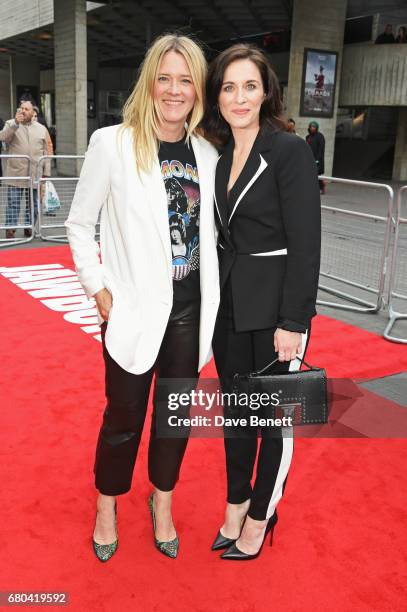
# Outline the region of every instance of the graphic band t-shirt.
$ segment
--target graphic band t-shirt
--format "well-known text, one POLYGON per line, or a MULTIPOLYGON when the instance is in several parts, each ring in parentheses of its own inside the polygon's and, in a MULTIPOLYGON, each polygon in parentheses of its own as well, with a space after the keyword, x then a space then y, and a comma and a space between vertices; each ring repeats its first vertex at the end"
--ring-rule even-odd
POLYGON ((167 193, 169 229, 171 242, 172 255, 174 300, 194 300, 200 298, 199 258, 199 229, 200 197, 199 180, 195 158, 192 147, 187 145, 184 139, 174 143, 160 142, 159 153, 158 153, 161 171, 167 193))

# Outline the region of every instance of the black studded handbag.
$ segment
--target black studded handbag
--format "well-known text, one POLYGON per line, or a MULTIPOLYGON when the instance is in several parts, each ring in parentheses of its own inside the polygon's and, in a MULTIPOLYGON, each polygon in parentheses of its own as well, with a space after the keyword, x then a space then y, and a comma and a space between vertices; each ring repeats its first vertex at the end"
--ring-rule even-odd
POLYGON ((246 374, 234 374, 232 386, 235 394, 248 397, 249 405, 253 407, 253 398, 255 398, 257 408, 260 400, 260 394, 263 394, 264 404, 267 408, 264 412, 273 419, 289 418, 289 425, 307 425, 324 424, 328 422, 328 404, 327 381, 325 369, 309 365, 303 360, 299 360, 309 369, 305 370, 281 372, 274 372, 270 369, 279 360, 277 358, 260 370, 246 374))

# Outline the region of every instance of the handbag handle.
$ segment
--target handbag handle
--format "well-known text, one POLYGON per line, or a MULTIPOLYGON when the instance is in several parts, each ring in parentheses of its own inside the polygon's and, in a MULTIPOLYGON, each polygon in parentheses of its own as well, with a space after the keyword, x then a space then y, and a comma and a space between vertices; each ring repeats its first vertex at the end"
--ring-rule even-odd
MULTIPOLYGON (((257 371, 252 373, 252 376, 255 376, 263 374, 266 371, 279 360, 277 356, 275 359, 263 368, 257 371)), ((311 370, 315 369, 314 367, 307 363, 304 359, 300 357, 299 357, 294 358, 297 359, 301 362, 301 366, 303 364, 307 366, 309 370, 311 370)))

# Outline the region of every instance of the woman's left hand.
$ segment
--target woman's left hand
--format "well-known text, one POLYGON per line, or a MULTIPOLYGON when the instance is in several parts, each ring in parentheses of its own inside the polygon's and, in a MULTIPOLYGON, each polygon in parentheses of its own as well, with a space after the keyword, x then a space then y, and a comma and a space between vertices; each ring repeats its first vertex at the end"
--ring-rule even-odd
POLYGON ((289 361, 296 358, 298 354, 300 354, 302 350, 302 338, 300 333, 281 329, 282 328, 277 328, 274 335, 274 347, 277 354, 278 352, 278 359, 280 362, 289 361))

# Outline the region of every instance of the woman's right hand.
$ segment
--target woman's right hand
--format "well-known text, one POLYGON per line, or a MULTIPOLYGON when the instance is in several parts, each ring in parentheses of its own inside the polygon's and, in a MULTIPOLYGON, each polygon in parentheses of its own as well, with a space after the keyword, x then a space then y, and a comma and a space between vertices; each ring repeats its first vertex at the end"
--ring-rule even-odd
POLYGON ((108 289, 104 288, 98 292, 93 296, 96 302, 97 307, 100 314, 104 321, 108 321, 110 310, 112 306, 112 296, 108 289))

